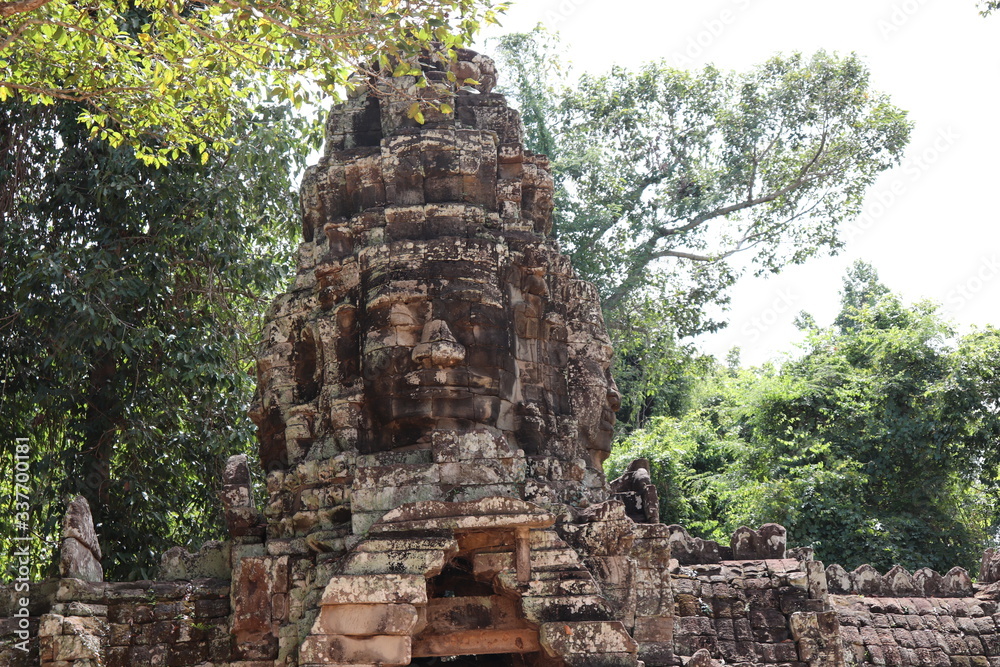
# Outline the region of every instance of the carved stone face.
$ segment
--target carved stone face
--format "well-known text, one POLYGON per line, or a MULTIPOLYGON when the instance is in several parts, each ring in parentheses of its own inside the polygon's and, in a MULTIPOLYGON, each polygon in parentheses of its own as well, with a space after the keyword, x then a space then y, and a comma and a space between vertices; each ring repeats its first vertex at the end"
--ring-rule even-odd
POLYGON ((616 384, 610 373, 611 349, 607 344, 594 344, 600 353, 593 356, 575 360, 571 367, 572 401, 578 424, 580 442, 585 446, 591 457, 591 464, 597 469, 610 454, 614 427, 616 420, 615 414, 620 407, 621 397, 616 384))
POLYGON ((560 489, 553 497, 570 497, 586 474, 595 498, 604 479, 599 467, 608 454, 619 396, 608 371, 612 354, 595 289, 577 278, 555 243, 549 240, 554 186, 547 159, 524 151, 520 120, 499 95, 481 94, 455 94, 453 114, 429 114, 423 126, 405 118, 411 98, 361 96, 332 112, 324 161, 307 171, 302 190, 305 241, 300 248, 299 269, 293 289, 276 302, 258 366, 260 391, 252 413, 260 429, 262 461, 279 468, 310 459, 326 460, 348 450, 369 453, 411 448, 430 448, 440 432, 468 433, 489 430, 501 458, 524 454, 541 486, 549 477, 560 489))
POLYGON ((501 409, 509 409, 515 370, 511 324, 507 295, 501 289, 503 268, 507 258, 504 245, 495 241, 446 237, 403 241, 365 250, 361 257, 361 359, 365 407, 361 451, 379 451, 419 445, 431 429, 467 429, 478 423, 496 428, 501 409))

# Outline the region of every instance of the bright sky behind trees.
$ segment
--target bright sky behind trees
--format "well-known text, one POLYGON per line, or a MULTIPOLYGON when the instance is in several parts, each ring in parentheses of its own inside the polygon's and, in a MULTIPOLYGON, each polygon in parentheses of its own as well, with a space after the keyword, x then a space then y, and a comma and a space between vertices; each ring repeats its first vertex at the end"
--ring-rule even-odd
MULTIPOLYGON (((973 0, 847 0, 837 3, 788 0, 708 0, 696 3, 671 0, 521 0, 501 19, 504 28, 487 31, 486 36, 529 30, 539 21, 560 34, 576 72, 602 73, 614 63, 632 67, 649 60, 664 59, 676 67, 700 67, 709 62, 725 69, 746 70, 777 52, 856 51, 870 64, 874 87, 890 95, 894 104, 908 111, 915 128, 903 164, 883 175, 869 193, 863 216, 844 232, 845 248, 835 257, 815 259, 767 279, 743 278, 733 290, 728 329, 700 340, 701 348, 722 358, 733 345, 741 347, 743 363, 758 364, 786 353, 801 336, 792 323, 799 310, 809 311, 823 327, 837 315, 841 277, 856 258, 873 263, 885 284, 911 302, 926 297, 943 304, 944 314, 966 330, 970 325, 1000 324, 1000 211, 995 203, 1000 157, 1000 79, 1000 16, 981 17, 973 0)), ((479 49, 490 53, 490 45, 481 39, 479 49)))

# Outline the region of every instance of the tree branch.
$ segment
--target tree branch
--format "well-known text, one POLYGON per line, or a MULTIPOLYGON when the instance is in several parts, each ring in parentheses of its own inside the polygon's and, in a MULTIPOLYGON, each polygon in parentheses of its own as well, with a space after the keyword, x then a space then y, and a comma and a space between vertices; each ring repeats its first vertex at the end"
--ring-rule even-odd
POLYGON ((697 216, 683 226, 671 228, 659 228, 654 231, 653 237, 649 242, 654 243, 661 238, 687 232, 710 220, 762 204, 771 202, 798 188, 809 180, 809 171, 819 160, 825 150, 828 134, 824 131, 819 146, 811 159, 803 166, 795 180, 783 187, 767 195, 719 208, 697 216))
POLYGON ((17 14, 29 12, 40 8, 52 0, 14 0, 9 2, 0 2, 0 17, 6 18, 17 14))
POLYGON ((653 260, 663 257, 674 257, 690 259, 696 261, 717 261, 724 259, 741 250, 745 241, 753 236, 747 235, 734 248, 713 256, 700 255, 667 249, 656 251, 655 246, 661 239, 689 231, 711 220, 739 211, 773 201, 797 189, 810 180, 815 174, 810 174, 810 169, 817 164, 825 151, 828 135, 825 128, 815 153, 799 171, 795 180, 783 187, 767 195, 719 208, 697 216, 685 224, 678 227, 655 229, 651 238, 643 243, 624 280, 605 300, 606 307, 613 308, 619 303, 632 284, 653 260))
MULTIPOLYGON (((53 98, 80 103, 90 103, 96 97, 127 92, 147 92, 149 87, 112 87, 90 91, 79 91, 75 89, 66 89, 44 88, 35 86, 18 84, 13 82, 0 80, 0 85, 13 89, 35 94, 47 95, 53 98)), ((95 107, 103 111, 104 107, 95 107)))

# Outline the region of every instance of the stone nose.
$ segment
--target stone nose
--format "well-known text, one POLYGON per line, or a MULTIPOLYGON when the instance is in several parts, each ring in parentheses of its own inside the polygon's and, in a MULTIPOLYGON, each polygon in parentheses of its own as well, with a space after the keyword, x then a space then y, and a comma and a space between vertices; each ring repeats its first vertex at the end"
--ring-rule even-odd
POLYGON ((445 321, 441 320, 432 320, 425 325, 422 331, 421 342, 415 346, 411 354, 413 360, 425 368, 446 368, 455 366, 464 361, 466 356, 465 347, 456 339, 445 321))
POLYGON ((612 379, 608 387, 607 396, 607 403, 613 412, 617 412, 621 406, 621 395, 614 380, 612 379))

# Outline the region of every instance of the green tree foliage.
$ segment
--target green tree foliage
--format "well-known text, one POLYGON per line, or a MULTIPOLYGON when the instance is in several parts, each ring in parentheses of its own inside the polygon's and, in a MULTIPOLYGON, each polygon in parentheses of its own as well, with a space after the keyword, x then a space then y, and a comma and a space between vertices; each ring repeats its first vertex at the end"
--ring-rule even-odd
POLYGON ((984 16, 991 14, 994 10, 1000 9, 1000 2, 993 0, 988 0, 986 1, 980 2, 981 12, 984 16))
MULTIPOLYGON (((625 406, 654 404, 666 381, 683 380, 673 369, 683 367, 695 354, 684 342, 691 335, 724 327, 718 313, 728 304, 728 289, 748 265, 759 275, 840 247, 839 225, 858 214, 866 191, 878 175, 899 161, 911 130, 903 112, 870 87, 868 70, 858 57, 826 54, 777 56, 747 73, 725 73, 710 67, 700 71, 680 71, 655 62, 634 71, 616 67, 603 76, 585 75, 573 81, 561 63, 557 39, 541 30, 501 38, 497 51, 508 77, 504 86, 522 111, 530 149, 551 155, 557 188, 555 232, 578 272, 598 285, 619 358, 617 370, 625 406), (640 359, 660 366, 637 369, 640 359)), ((625 410, 627 426, 637 426, 655 410, 625 410)))
POLYGON ((450 49, 466 44, 483 23, 492 23, 503 6, 483 0, 385 0, 378 2, 299 0, 280 3, 249 1, 136 0, 126 3, 96 0, 83 4, 70 0, 0 0, 0 103, 14 95, 30 104, 51 104, 55 99, 80 102, 79 118, 94 134, 116 146, 127 143, 148 163, 163 164, 194 147, 203 155, 234 137, 226 131, 247 108, 249 99, 263 95, 300 103, 321 91, 334 94, 358 83, 354 72, 405 74, 410 68, 396 64, 411 58, 433 41, 450 49))
MULTIPOLYGON (((841 310, 834 322, 834 326, 842 333, 858 330, 864 324, 857 318, 863 309, 874 306, 883 298, 891 294, 890 289, 880 282, 877 272, 872 265, 864 262, 856 262, 848 271, 843 283, 843 288, 841 294, 841 310)), ((799 317, 806 321, 812 321, 812 317, 805 313, 801 313, 799 317)), ((816 328, 803 325, 799 328, 816 328)))
POLYGON ((706 411, 694 409, 681 416, 656 416, 646 427, 636 430, 617 443, 605 465, 609 480, 618 477, 636 458, 646 458, 650 463, 651 478, 658 491, 661 521, 670 524, 676 523, 684 526, 693 534, 727 543, 728 539, 727 509, 731 492, 728 479, 720 471, 732 469, 740 444, 728 434, 714 427, 706 411))
MULTIPOLYGON (((40 570, 49 562, 67 494, 82 493, 91 502, 105 554, 104 566, 112 578, 148 577, 161 552, 175 544, 197 547, 204 538, 217 537, 221 526, 217 489, 221 466, 228 454, 251 450, 254 437, 246 412, 253 387, 251 360, 264 300, 286 276, 296 207, 291 194, 296 155, 305 151, 287 107, 269 107, 236 121, 241 142, 230 152, 202 162, 196 150, 157 170, 136 159, 132 150, 93 140, 76 120, 80 108, 67 102, 47 108, 8 102, 0 106, 0 142, 18 150, 0 153, 0 204, 0 446, 6 470, 15 438, 30 438, 32 474, 31 528, 37 550, 34 562, 40 570)), ((11 515, 3 511, 0 547, 10 555, 11 515)))
POLYGON ((620 436, 646 424, 655 416, 681 416, 692 407, 692 393, 702 377, 711 371, 713 360, 696 352, 692 346, 678 341, 672 323, 663 312, 662 305, 651 294, 633 296, 628 310, 619 310, 610 324, 616 352, 613 374, 622 395, 621 406, 617 413, 617 431, 620 436))
POLYGON ((720 277, 729 283, 739 270, 726 260, 743 251, 760 272, 775 272, 789 263, 799 263, 821 250, 839 247, 838 224, 858 214, 864 193, 878 175, 899 161, 911 130, 904 113, 869 86, 869 72, 858 57, 826 54, 777 56, 746 74, 724 73, 710 67, 698 72, 681 71, 653 62, 636 71, 615 67, 606 76, 583 75, 570 87, 537 78, 557 71, 552 43, 536 33, 506 37, 500 44, 500 56, 515 66, 511 94, 527 111, 527 126, 535 147, 549 149, 561 187, 556 231, 581 274, 598 281, 606 306, 613 309, 635 290, 649 285, 651 275, 671 275, 676 300, 698 309, 718 298, 720 277))
POLYGON ((791 543, 815 546, 819 558, 851 568, 867 561, 883 569, 897 563, 909 568, 928 566, 944 571, 957 564, 974 571, 983 548, 994 540, 1000 520, 997 508, 997 443, 1000 438, 998 367, 1000 331, 990 327, 959 338, 942 320, 935 306, 926 302, 907 307, 880 282, 871 266, 858 263, 845 278, 842 310, 833 328, 811 330, 804 355, 780 368, 718 373, 700 393, 700 407, 679 419, 664 419, 626 439, 609 461, 619 467, 635 456, 650 457, 666 477, 659 483, 667 492, 664 520, 682 519, 711 537, 726 539, 735 527, 775 521, 787 526, 791 543), (679 507, 670 488, 691 496, 679 507))

